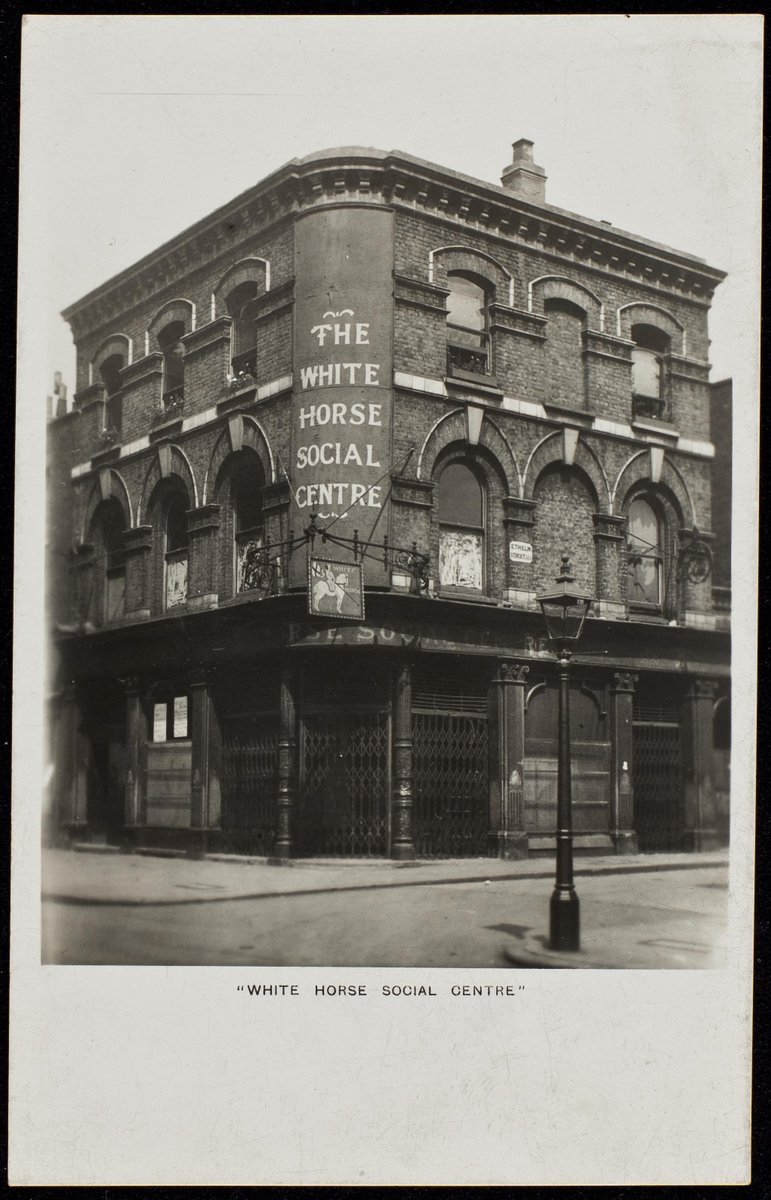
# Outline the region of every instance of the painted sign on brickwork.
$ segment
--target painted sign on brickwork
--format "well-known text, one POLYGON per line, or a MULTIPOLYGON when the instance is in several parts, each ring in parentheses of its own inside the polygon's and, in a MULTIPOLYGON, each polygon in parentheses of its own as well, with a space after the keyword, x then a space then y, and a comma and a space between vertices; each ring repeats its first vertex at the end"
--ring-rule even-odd
MULTIPOLYGON (((304 522, 315 512, 322 528, 334 524, 337 535, 352 538, 355 529, 361 541, 381 541, 387 532, 385 510, 389 491, 392 363, 392 221, 389 213, 363 209, 342 209, 310 214, 296 223, 296 299, 294 346, 293 435, 291 475, 295 503, 304 522)), ((367 580, 382 582, 383 562, 364 560, 367 580)))

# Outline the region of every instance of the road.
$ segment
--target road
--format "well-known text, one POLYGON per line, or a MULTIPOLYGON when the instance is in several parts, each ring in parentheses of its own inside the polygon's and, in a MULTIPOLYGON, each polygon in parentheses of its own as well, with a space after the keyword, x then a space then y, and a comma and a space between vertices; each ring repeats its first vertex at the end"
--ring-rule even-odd
MULTIPOLYGON (((149 890, 150 902, 93 897, 46 899, 43 905, 42 962, 67 964, 470 967, 506 966, 505 950, 544 947, 551 882, 541 875, 518 878, 495 876, 454 881, 420 878, 418 873, 335 873, 333 877, 275 870, 288 887, 281 893, 238 895, 229 895, 224 872, 243 871, 243 867, 208 864, 208 873, 193 875, 195 864, 175 864, 175 882, 169 882, 164 899, 149 890)), ((703 968, 723 965, 728 868, 720 865, 695 866, 692 861, 686 869, 598 873, 576 878, 581 903, 582 949, 613 960, 602 965, 645 967, 703 968)), ((136 867, 160 880, 164 865, 147 861, 136 867)), ((485 872, 480 859, 476 874, 485 872)))

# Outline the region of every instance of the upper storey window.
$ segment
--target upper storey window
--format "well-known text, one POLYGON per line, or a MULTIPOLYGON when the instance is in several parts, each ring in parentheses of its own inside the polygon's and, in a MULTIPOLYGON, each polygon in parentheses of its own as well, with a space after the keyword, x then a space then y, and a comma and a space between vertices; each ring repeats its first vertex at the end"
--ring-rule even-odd
POLYGON ((636 343, 632 353, 632 376, 633 410, 635 416, 644 416, 662 418, 666 415, 666 388, 665 357, 669 353, 670 345, 667 335, 655 327, 641 324, 632 326, 632 340, 636 343))
POLYGON ((441 473, 438 492, 438 513, 440 526, 439 577, 441 586, 482 592, 484 565, 484 493, 481 483, 472 469, 464 463, 456 462, 447 466, 441 473))
POLYGON ((457 273, 449 273, 447 279, 450 294, 447 300, 448 373, 459 370, 480 374, 489 374, 489 338, 488 295, 485 287, 469 276, 457 273))
POLYGON ((234 517, 236 592, 248 591, 258 586, 262 579, 265 565, 265 556, 263 552, 263 519, 260 480, 254 475, 242 475, 234 490, 234 517))
POLYGON ((158 344, 163 356, 163 405, 166 410, 182 405, 184 393, 184 348, 181 340, 185 332, 185 327, 183 321, 171 321, 158 332, 158 344))
POLYGON ((101 625, 123 618, 125 606, 125 555, 123 541, 124 519, 118 502, 112 499, 100 504, 93 522, 91 533, 95 550, 96 571, 92 586, 92 601, 89 607, 94 624, 101 625))
POLYGON ((119 354, 113 354, 100 364, 99 371, 106 393, 106 402, 105 425, 106 430, 120 435, 122 427, 122 399, 120 377, 120 373, 125 364, 125 358, 119 354))
POLYGON ((256 364, 256 310, 260 287, 256 281, 248 280, 237 286, 227 297, 226 303, 228 312, 232 318, 232 351, 231 360, 233 374, 237 377, 242 374, 254 375, 256 364))
POLYGON ((645 498, 635 498, 630 505, 627 520, 630 603, 660 607, 662 603, 662 530, 660 520, 651 504, 645 498))
POLYGON ((168 609, 185 603, 187 599, 188 573, 188 537, 185 499, 180 495, 175 495, 168 506, 165 518, 165 607, 168 609))

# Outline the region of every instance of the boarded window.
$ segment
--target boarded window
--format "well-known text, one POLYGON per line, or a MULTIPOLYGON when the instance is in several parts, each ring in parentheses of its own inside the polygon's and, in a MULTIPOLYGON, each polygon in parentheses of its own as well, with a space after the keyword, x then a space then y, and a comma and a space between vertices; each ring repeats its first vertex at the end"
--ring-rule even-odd
POLYGON ((484 541, 484 493, 478 478, 468 466, 462 463, 453 463, 445 468, 439 479, 438 510, 440 526, 439 571, 440 586, 463 588, 479 591, 483 590, 484 541))
POLYGON ((661 566, 662 562, 661 535, 661 523, 652 506, 644 498, 636 498, 631 503, 628 515, 628 548, 629 602, 659 606, 661 602, 661 566))

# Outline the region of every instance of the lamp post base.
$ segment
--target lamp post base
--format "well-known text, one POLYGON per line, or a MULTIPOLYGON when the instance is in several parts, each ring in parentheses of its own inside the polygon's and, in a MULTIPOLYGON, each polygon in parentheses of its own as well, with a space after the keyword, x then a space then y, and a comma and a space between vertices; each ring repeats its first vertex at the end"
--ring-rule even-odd
POLYGON ((551 950, 574 951, 580 950, 580 909, 578 896, 572 887, 568 889, 555 888, 550 900, 550 946, 551 950))

